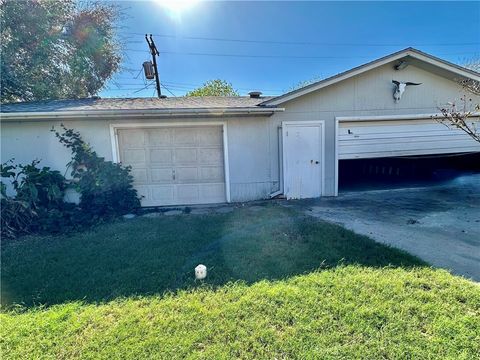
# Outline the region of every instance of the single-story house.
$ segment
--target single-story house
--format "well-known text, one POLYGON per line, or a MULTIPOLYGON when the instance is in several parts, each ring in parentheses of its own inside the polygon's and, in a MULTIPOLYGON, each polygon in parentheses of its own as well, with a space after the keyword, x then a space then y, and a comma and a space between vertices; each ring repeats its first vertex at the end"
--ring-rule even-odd
MULTIPOLYGON (((348 159, 376 158, 475 152, 480 152, 480 144, 461 131, 447 128, 432 118, 445 104, 461 97, 465 92, 458 82, 464 80, 480 81, 480 74, 412 48, 408 48, 278 97, 264 97, 254 92, 248 97, 203 97, 78 99, 6 104, 1 107, 1 162, 13 158, 22 164, 40 158, 44 165, 64 171, 71 154, 59 143, 50 129, 61 124, 79 131, 98 153, 106 159, 131 165, 136 187, 143 197, 142 204, 146 206, 177 205, 234 202, 262 199, 282 194, 289 198, 306 198, 338 195, 339 162, 348 159)), ((480 103, 480 97, 469 95, 475 103, 480 103)), ((478 121, 475 113, 471 121, 478 121)))

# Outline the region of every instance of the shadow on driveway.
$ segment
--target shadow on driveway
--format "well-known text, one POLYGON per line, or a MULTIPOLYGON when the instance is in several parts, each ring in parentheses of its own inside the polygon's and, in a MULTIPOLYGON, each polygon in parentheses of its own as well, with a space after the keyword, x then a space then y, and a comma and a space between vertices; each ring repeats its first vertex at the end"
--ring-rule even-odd
MULTIPOLYGON (((360 234, 366 235, 382 243, 394 246, 407 251, 425 260, 433 265, 448 269, 457 274, 480 281, 480 173, 457 178, 445 184, 420 188, 366 191, 345 193, 336 198, 325 198, 303 202, 304 209, 307 214, 332 222, 340 224, 360 234)), ((300 207, 302 201, 295 204, 300 207)))

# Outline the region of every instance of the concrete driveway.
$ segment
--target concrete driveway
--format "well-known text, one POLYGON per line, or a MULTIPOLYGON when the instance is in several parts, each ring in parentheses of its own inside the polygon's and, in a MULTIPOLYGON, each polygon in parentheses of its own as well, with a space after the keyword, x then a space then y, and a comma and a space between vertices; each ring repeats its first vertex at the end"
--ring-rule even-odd
POLYGON ((448 269, 457 274, 480 281, 480 174, 460 177, 446 183, 427 187, 342 193, 338 198, 324 198, 296 203, 308 206, 306 213, 322 219, 340 224, 358 233, 366 235, 376 240, 405 250, 427 261, 432 265, 448 269))

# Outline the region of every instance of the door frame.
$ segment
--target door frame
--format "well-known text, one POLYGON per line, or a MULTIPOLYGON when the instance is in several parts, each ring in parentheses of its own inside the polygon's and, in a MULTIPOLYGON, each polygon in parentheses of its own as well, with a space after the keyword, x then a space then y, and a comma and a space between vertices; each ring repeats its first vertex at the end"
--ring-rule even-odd
POLYGON ((188 121, 184 122, 170 122, 134 123, 113 123, 109 125, 112 150, 112 159, 114 163, 120 163, 120 157, 118 135, 117 131, 123 129, 148 128, 171 127, 187 127, 218 126, 222 126, 223 142, 224 170, 226 203, 231 203, 230 180, 230 175, 228 151, 228 146, 227 121, 210 121, 212 122, 204 121, 200 122, 188 121))
POLYGON ((288 182, 287 180, 289 176, 286 161, 287 163, 287 153, 285 144, 286 140, 286 132, 289 126, 307 126, 318 125, 321 129, 321 141, 322 143, 320 149, 321 172, 320 181, 321 181, 320 188, 320 197, 325 193, 325 120, 312 120, 310 121, 282 121, 282 157, 283 177, 284 195, 288 197, 285 190, 285 186, 288 182))

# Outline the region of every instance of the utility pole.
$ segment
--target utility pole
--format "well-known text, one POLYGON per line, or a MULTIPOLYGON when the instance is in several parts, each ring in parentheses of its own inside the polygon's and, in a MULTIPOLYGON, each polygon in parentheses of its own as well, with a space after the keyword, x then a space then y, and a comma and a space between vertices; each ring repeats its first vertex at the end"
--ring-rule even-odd
POLYGON ((152 59, 154 70, 154 72, 156 83, 157 94, 159 98, 165 98, 166 96, 161 94, 159 75, 157 66, 156 57, 160 55, 157 49, 153 39, 152 34, 150 34, 149 39, 146 33, 145 38, 149 47, 151 55, 152 55, 152 59))

